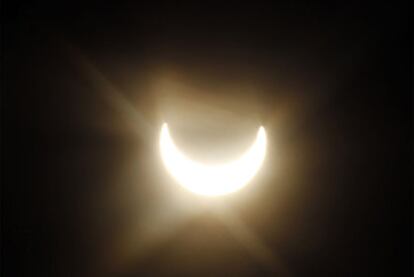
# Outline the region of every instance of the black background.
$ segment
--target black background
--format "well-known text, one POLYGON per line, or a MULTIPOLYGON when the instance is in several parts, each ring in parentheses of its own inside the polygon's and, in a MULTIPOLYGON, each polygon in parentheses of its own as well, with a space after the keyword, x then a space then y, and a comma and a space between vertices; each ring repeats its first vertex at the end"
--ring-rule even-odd
MULTIPOLYGON (((135 67, 151 69, 151 65, 164 62, 174 64, 183 70, 220 80, 230 78, 236 80, 245 77, 267 83, 271 87, 279 81, 286 87, 301 87, 301 93, 293 93, 293 100, 321 102, 296 121, 284 140, 291 140, 290 148, 312 148, 316 160, 302 181, 304 194, 309 193, 291 216, 301 223, 292 223, 287 241, 279 238, 274 226, 271 188, 258 197, 263 205, 270 206, 261 224, 250 219, 253 228, 269 247, 280 255, 293 276, 411 276, 412 182, 410 171, 412 153, 411 55, 409 7, 394 2, 372 4, 302 4, 194 3, 94 4, 54 1, 35 4, 11 1, 2 4, 2 276, 111 276, 111 272, 94 271, 98 249, 105 251, 104 241, 111 231, 97 231, 96 219, 86 216, 88 209, 93 209, 86 203, 100 190, 111 190, 110 182, 102 182, 104 173, 123 161, 132 139, 128 135, 111 135, 90 128, 86 121, 110 113, 100 106, 97 97, 77 66, 74 52, 83 54, 116 85, 122 87, 122 72, 135 67)), ((195 219, 144 262, 131 268, 123 276, 145 275, 250 276, 272 274, 236 247, 233 253, 241 262, 221 263, 204 257, 196 251, 210 251, 220 257, 220 242, 217 242, 217 253, 201 243, 193 249, 184 242, 198 232, 200 237, 219 234, 220 240, 232 243, 232 237, 211 219, 195 219), (199 260, 187 271, 186 262, 170 262, 175 249, 183 247, 199 260)), ((277 103, 284 93, 269 90, 261 96, 268 110, 278 109, 277 103)), ((139 184, 142 196, 157 200, 156 194, 143 179, 139 184)), ((249 222, 249 216, 253 218, 267 208, 239 212, 249 222)), ((116 220, 108 217, 105 227, 118 224, 116 220)), ((145 100, 137 104, 137 110, 147 109, 145 100)), ((146 119, 156 130, 157 118, 146 119)))

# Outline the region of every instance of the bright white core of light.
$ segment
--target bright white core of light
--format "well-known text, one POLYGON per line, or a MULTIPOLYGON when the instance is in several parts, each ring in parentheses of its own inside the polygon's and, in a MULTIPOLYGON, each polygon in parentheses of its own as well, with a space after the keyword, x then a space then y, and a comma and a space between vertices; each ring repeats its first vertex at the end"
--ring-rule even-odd
POLYGON ((255 142, 238 159, 224 163, 218 164, 205 164, 192 160, 179 150, 171 138, 167 124, 163 123, 161 130, 160 139, 159 143, 162 160, 167 170, 179 184, 196 194, 208 196, 216 196, 223 195, 237 191, 249 183, 259 170, 265 158, 267 141, 265 129, 261 126, 258 131, 255 142))

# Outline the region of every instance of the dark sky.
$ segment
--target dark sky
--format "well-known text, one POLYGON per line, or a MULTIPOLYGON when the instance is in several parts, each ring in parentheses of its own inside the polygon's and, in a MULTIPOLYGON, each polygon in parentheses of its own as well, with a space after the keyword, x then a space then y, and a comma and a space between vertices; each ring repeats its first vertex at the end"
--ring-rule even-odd
POLYGON ((229 3, 143 3, 110 5, 102 3, 89 4, 62 1, 31 3, 5 1, 2 5, 2 195, 2 276, 284 276, 409 276, 412 271, 412 99, 411 82, 412 48, 408 7, 395 3, 322 5, 290 3, 283 4, 229 3), (190 144, 197 136, 212 141, 223 133, 229 141, 243 136, 249 141, 258 123, 267 128, 269 140, 268 157, 262 173, 251 185, 235 195, 220 199, 181 221, 192 210, 204 205, 203 200, 178 189, 161 167, 156 147, 159 128, 163 120, 169 120, 178 142, 190 144), (229 218, 218 216, 211 207, 223 207, 230 212, 229 218), (169 233, 161 239, 138 238, 143 234, 169 233), (200 117, 219 122, 215 129, 200 117), (270 254, 264 258, 257 254, 261 249, 270 254), (234 122, 235 127, 227 127, 227 122, 234 122))

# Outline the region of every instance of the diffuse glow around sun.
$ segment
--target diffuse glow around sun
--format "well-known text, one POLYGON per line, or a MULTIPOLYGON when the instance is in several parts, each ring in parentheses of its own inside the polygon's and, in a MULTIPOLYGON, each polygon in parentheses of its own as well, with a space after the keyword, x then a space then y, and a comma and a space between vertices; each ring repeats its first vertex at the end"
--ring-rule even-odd
POLYGON ((267 139, 264 127, 259 128, 255 142, 237 159, 226 163, 216 164, 205 164, 192 160, 179 150, 173 141, 169 132, 168 125, 164 123, 161 129, 159 144, 161 156, 165 167, 178 183, 187 189, 196 194, 208 196, 216 196, 223 195, 237 191, 246 185, 256 175, 263 163, 266 153, 267 139))

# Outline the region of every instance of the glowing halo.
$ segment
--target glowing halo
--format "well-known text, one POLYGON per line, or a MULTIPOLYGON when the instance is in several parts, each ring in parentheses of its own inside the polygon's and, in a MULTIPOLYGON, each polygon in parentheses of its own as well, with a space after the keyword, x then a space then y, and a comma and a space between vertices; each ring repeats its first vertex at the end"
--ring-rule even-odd
POLYGON ((254 177, 261 167, 266 154, 266 148, 267 142, 265 129, 261 126, 258 131, 256 139, 249 149, 237 159, 226 163, 207 165, 190 159, 177 148, 170 135, 167 123, 163 123, 161 130, 159 144, 162 161, 167 170, 178 183, 187 189, 196 194, 208 196, 218 196, 234 192, 245 186, 254 177))

